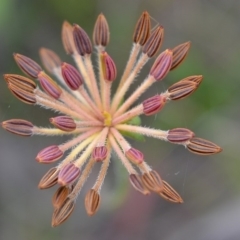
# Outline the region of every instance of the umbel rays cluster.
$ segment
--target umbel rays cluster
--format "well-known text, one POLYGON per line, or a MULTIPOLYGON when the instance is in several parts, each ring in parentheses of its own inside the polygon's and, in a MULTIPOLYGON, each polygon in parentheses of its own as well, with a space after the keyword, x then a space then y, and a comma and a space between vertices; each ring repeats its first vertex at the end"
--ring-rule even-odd
POLYGON ((182 197, 145 162, 144 155, 140 150, 132 147, 125 137, 143 135, 182 145, 195 154, 208 155, 220 152, 221 148, 210 141, 197 137, 191 130, 184 128, 176 128, 168 130, 161 130, 140 126, 140 115, 150 116, 159 112, 168 102, 182 99, 193 93, 198 87, 203 79, 201 75, 189 76, 172 85, 164 92, 155 95, 136 105, 138 99, 151 85, 156 84, 183 61, 189 51, 190 43, 186 42, 175 47, 164 51, 157 56, 148 74, 141 84, 126 98, 126 94, 142 68, 151 58, 155 57, 163 41, 164 31, 163 26, 155 26, 152 30, 148 12, 143 12, 136 25, 133 36, 133 46, 123 74, 118 84, 116 92, 111 92, 112 85, 117 76, 117 69, 113 60, 106 50, 109 40, 109 29, 108 24, 103 14, 99 15, 95 24, 93 32, 93 46, 87 33, 78 25, 64 22, 62 29, 62 39, 65 50, 75 60, 76 68, 68 63, 62 61, 54 51, 44 48, 40 49, 40 56, 45 69, 58 81, 56 82, 33 60, 21 54, 14 54, 14 59, 19 67, 27 77, 14 74, 5 74, 4 78, 12 94, 24 103, 41 106, 59 113, 60 115, 49 119, 54 128, 47 128, 37 127, 27 120, 15 119, 4 121, 2 127, 11 132, 23 136, 43 135, 47 136, 64 135, 73 135, 70 140, 59 145, 52 145, 45 148, 37 154, 36 159, 39 163, 50 164, 64 158, 57 166, 53 167, 44 175, 39 184, 39 189, 46 189, 55 185, 59 186, 52 199, 54 209, 52 219, 52 226, 57 226, 66 220, 73 211, 78 195, 95 164, 101 164, 100 172, 93 187, 87 193, 85 199, 85 209, 90 216, 96 213, 100 204, 100 192, 110 161, 111 155, 114 151, 129 174, 129 181, 135 189, 145 195, 154 192, 170 202, 177 203, 183 203, 182 197), (93 52, 97 54, 98 72, 94 72, 91 56, 93 52))

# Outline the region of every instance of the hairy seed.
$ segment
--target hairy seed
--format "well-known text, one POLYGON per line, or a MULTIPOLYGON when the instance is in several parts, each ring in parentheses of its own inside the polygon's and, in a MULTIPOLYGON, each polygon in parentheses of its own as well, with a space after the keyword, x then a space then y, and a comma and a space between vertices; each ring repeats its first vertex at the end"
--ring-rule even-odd
POLYGON ((181 197, 167 182, 163 180, 163 191, 159 192, 159 195, 166 200, 174 203, 183 203, 183 199, 181 197))
POLYGON ((48 71, 53 74, 55 69, 59 68, 60 67, 62 62, 59 56, 53 51, 49 49, 45 48, 41 48, 39 52, 41 60, 44 66, 47 70, 48 71))
POLYGON ((56 184, 57 184, 59 169, 56 167, 54 167, 50 169, 49 170, 42 178, 39 183, 38 188, 41 189, 46 189, 51 187, 55 185, 56 184))
POLYGON ((8 83, 8 87, 12 94, 21 101, 28 104, 32 104, 31 105, 36 103, 36 97, 34 93, 34 90, 36 89, 31 89, 25 90, 20 87, 15 85, 16 84, 8 83))
POLYGON ((76 52, 76 50, 73 38, 73 27, 69 22, 65 21, 64 22, 62 26, 62 41, 64 48, 66 52, 66 53, 71 55, 75 53, 73 52, 76 52))
POLYGON ((142 179, 143 183, 145 186, 145 187, 154 192, 158 192, 157 193, 162 191, 163 189, 163 184, 161 179, 158 173, 157 172, 152 170, 152 171, 145 173, 142 175, 142 179))
POLYGON ((160 48, 163 41, 164 31, 163 27, 162 26, 158 26, 151 34, 149 38, 148 38, 146 42, 143 46, 142 51, 144 54, 148 54, 146 55, 151 58, 152 57, 157 53, 160 48))
POLYGON ((194 82, 198 85, 202 82, 203 78, 203 76, 201 75, 192 75, 194 76, 190 76, 185 78, 180 81, 181 82, 194 82))
POLYGON ((68 185, 72 183, 79 177, 80 173, 80 168, 79 168, 75 165, 72 163, 68 163, 70 164, 67 164, 61 168, 59 173, 58 176, 58 183, 63 186, 64 186, 68 185))
POLYGON ((150 194, 149 190, 145 187, 140 176, 137 174, 130 174, 129 179, 132 186, 138 191, 145 195, 146 195, 150 194))
POLYGON ((57 209, 55 208, 60 208, 63 204, 65 200, 66 200, 68 196, 71 192, 72 191, 72 187, 68 188, 70 187, 60 186, 62 187, 59 187, 55 193, 52 198, 52 203, 54 208, 57 209))
POLYGON ((154 96, 149 98, 143 101, 143 111, 146 116, 149 116, 155 114, 161 110, 164 106, 166 102, 166 98, 164 96, 160 95, 156 95, 154 96))
POLYGON ((38 75, 41 70, 42 72, 42 68, 33 60, 23 55, 19 54, 14 54, 14 58, 17 64, 22 71, 29 76, 33 78, 37 78, 38 75))
POLYGON ((179 66, 183 61, 186 57, 189 51, 191 43, 190 42, 186 42, 186 43, 181 44, 172 49, 173 53, 173 60, 172 65, 170 70, 172 70, 179 66))
POLYGON ((117 75, 117 69, 115 64, 113 60, 106 52, 102 52, 100 55, 102 71, 103 72, 103 76, 105 80, 111 82, 115 80, 117 75))
POLYGON ((61 89, 57 84, 57 83, 52 80, 46 73, 42 72, 41 71, 38 75, 38 79, 42 87, 46 93, 55 99, 59 99, 60 95, 62 94, 62 90, 61 89))
POLYGON ((144 45, 149 37, 151 28, 151 23, 149 15, 147 11, 144 11, 138 21, 135 27, 134 33, 133 36, 133 42, 136 43, 140 44, 142 46, 144 45))
POLYGON ((188 141, 194 137, 195 135, 191 130, 184 128, 176 128, 172 129, 168 131, 167 140, 170 142, 180 144, 184 143, 188 141))
POLYGON ((92 52, 92 45, 90 39, 87 34, 79 25, 75 24, 74 23, 73 30, 73 37, 76 49, 77 49, 78 53, 82 56, 86 55, 87 54, 91 54, 92 52))
POLYGON ((179 100, 184 98, 190 95, 198 88, 198 84, 196 82, 186 81, 179 81, 168 88, 168 98, 172 100, 179 100))
POLYGON ((55 227, 59 225, 65 221, 66 221, 73 211, 75 204, 75 200, 73 199, 67 198, 60 207, 54 210, 52 217, 52 227, 55 227))
POLYGON ((83 82, 83 78, 81 74, 76 68, 69 64, 64 62, 61 66, 62 75, 65 82, 70 89, 75 90, 79 89, 83 82))
POLYGON ((6 130, 12 133, 22 136, 32 136, 33 132, 33 129, 34 125, 30 122, 22 119, 12 119, 2 122, 2 127, 6 130))
POLYGON ((100 205, 100 197, 99 193, 95 190, 94 189, 90 189, 86 195, 85 200, 85 208, 87 212, 88 215, 90 216, 94 215, 97 211, 100 205))
POLYGON ((222 148, 215 144, 207 140, 201 138, 193 137, 186 145, 187 149, 192 152, 196 154, 205 155, 210 155, 218 153, 222 151, 222 148))
POLYGON ((49 146, 43 149, 37 154, 36 159, 39 163, 43 163, 48 164, 52 163, 60 159, 63 155, 63 151, 56 145, 51 145, 53 146, 49 146))
POLYGON ((35 90, 37 86, 35 82, 30 79, 20 75, 14 74, 4 74, 4 78, 8 84, 11 84, 22 89, 22 90, 31 91, 29 90, 34 91, 34 88, 35 90))
POLYGON ((172 51, 167 49, 162 53, 161 53, 155 61, 151 69, 150 70, 150 75, 153 76, 156 81, 161 81, 168 73, 170 69, 172 62, 172 51))
POLYGON ((58 117, 50 118, 50 122, 56 127, 63 131, 70 132, 75 130, 76 128, 76 124, 72 117, 66 116, 56 116, 58 117))
POLYGON ((92 156, 95 161, 99 162, 105 160, 107 156, 108 151, 106 146, 98 146, 100 147, 95 147, 92 153, 92 156))
POLYGON ((135 164, 141 164, 144 160, 144 156, 142 152, 137 149, 136 149, 132 147, 130 149, 125 152, 126 157, 135 164))
POLYGON ((94 45, 98 46, 102 46, 106 47, 109 42, 110 37, 109 28, 107 21, 104 15, 101 13, 98 17, 95 24, 93 32, 93 41, 94 45))

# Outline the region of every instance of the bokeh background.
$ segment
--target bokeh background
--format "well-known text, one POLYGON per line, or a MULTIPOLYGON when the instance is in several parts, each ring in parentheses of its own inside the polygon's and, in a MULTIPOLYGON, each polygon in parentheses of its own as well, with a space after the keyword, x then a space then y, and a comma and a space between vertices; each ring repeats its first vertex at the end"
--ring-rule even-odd
MULTIPOLYGON (((191 129, 199 136, 210 140, 222 146, 224 150, 221 154, 205 157, 194 155, 182 147, 148 138, 145 142, 132 143, 142 150, 148 163, 152 166, 180 193, 184 200, 184 204, 175 205, 160 199, 157 195, 143 196, 130 186, 125 168, 124 170, 114 157, 101 193, 102 199, 101 207, 95 216, 88 217, 84 208, 84 196, 95 180, 97 169, 91 175, 79 198, 74 212, 67 222, 55 229, 50 226, 52 210, 51 199, 54 189, 42 191, 37 189, 38 182, 49 167, 38 164, 35 160, 36 154, 43 148, 54 143, 58 144, 67 139, 39 137, 23 138, 11 134, 0 129, 0 239, 9 240, 39 240, 112 239, 121 240, 125 239, 198 240, 233 240, 240 239, 240 161, 239 157, 240 153, 240 114, 239 99, 240 81, 239 77, 240 69, 240 0, 124 0, 118 1, 100 0, 0 0, 0 75, 7 73, 20 73, 12 57, 13 52, 21 53, 39 61, 38 49, 43 46, 52 49, 58 53, 64 61, 72 62, 71 58, 65 55, 60 38, 62 21, 66 20, 80 25, 91 35, 95 20, 99 13, 103 12, 109 22, 111 33, 111 41, 107 50, 117 63, 119 76, 123 70, 131 48, 131 37, 136 22, 142 11, 147 10, 152 15, 152 25, 159 23, 165 27, 165 39, 162 49, 169 48, 190 40, 192 44, 190 54, 181 66, 169 74, 165 80, 151 88, 145 97, 162 91, 175 82, 189 75, 202 74, 205 78, 197 92, 186 99, 170 103, 155 117, 142 118, 144 125, 165 129, 184 127, 191 129)), ((55 114, 40 108, 24 104, 11 95, 5 82, 1 76, 0 87, 0 121, 15 118, 27 119, 40 126, 50 126, 48 119, 55 114)), ((139 82, 147 74, 152 62, 149 62, 139 77, 139 82)))

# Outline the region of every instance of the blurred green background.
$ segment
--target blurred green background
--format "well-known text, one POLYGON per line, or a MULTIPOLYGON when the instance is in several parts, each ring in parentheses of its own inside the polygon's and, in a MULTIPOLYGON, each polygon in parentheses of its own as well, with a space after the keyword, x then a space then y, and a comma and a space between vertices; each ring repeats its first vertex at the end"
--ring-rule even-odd
MULTIPOLYGON (((94 23, 99 13, 103 12, 109 23, 111 34, 110 46, 106 48, 117 64, 119 76, 123 70, 131 48, 131 37, 136 22, 142 11, 146 10, 151 14, 153 24, 159 23, 165 27, 165 37, 162 49, 170 48, 187 41, 192 42, 190 54, 181 66, 169 74, 165 80, 151 88, 145 96, 151 96, 155 93, 159 93, 175 82, 187 76, 200 74, 204 75, 204 79, 197 92, 186 99, 170 103, 155 117, 143 118, 143 125, 165 129, 184 127, 191 129, 199 136, 210 140, 220 145, 225 150, 220 154, 207 157, 196 156, 179 146, 150 139, 143 143, 132 143, 144 152, 147 162, 152 166, 180 193, 184 200, 184 204, 176 205, 166 202, 155 195, 143 196, 130 186, 126 172, 114 157, 101 193, 102 199, 101 207, 96 215, 90 218, 84 211, 84 195, 93 183, 98 171, 93 172, 77 201, 75 211, 66 223, 54 229, 50 226, 52 210, 51 203, 53 189, 42 191, 37 189, 39 180, 49 167, 38 164, 35 160, 36 154, 43 148, 54 143, 58 144, 67 139, 39 137, 23 138, 11 134, 0 129, 0 193, 0 239, 9 240, 38 240, 113 239, 120 240, 124 239, 199 240, 235 240, 240 238, 240 163, 239 159, 240 151, 240 121, 239 93, 240 87, 240 42, 240 0, 232 0, 127 0, 117 1, 103 0, 0 0, 0 74, 9 73, 20 73, 12 57, 12 53, 17 52, 39 61, 38 49, 43 46, 54 50, 66 61, 72 61, 70 57, 65 55, 61 42, 61 25, 64 20, 81 25, 91 36, 94 23)), ((56 114, 37 107, 27 105, 12 97, 2 77, 0 84, 0 121, 15 118, 27 119, 40 126, 50 126, 48 118, 56 114)), ((151 65, 150 61, 138 77, 139 81, 144 78, 151 65)))

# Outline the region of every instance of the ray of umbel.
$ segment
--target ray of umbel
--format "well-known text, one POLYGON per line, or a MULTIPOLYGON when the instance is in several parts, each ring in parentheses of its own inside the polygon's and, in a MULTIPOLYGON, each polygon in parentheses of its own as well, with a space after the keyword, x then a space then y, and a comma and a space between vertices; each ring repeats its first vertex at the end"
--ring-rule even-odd
POLYGON ((184 128, 176 128, 168 130, 155 129, 134 124, 132 119, 138 119, 141 115, 150 116, 156 114, 169 102, 182 99, 193 93, 199 86, 202 80, 202 75, 189 76, 179 81, 160 94, 155 95, 141 102, 137 102, 140 96, 151 86, 164 79, 168 72, 178 67, 187 55, 190 47, 190 42, 183 43, 171 49, 166 50, 158 54, 159 49, 163 42, 164 30, 162 26, 155 26, 152 31, 148 12, 143 12, 137 23, 134 31, 132 49, 123 74, 118 84, 116 92, 112 92, 112 87, 117 77, 117 69, 114 61, 106 50, 109 40, 109 29, 107 21, 103 14, 99 15, 95 24, 93 34, 93 46, 87 33, 77 24, 72 25, 65 21, 62 28, 62 39, 65 50, 74 60, 76 67, 62 61, 54 51, 44 48, 40 48, 40 56, 44 67, 53 77, 49 76, 37 62, 21 54, 14 54, 14 58, 19 67, 27 77, 14 74, 5 74, 4 78, 12 94, 24 103, 41 106, 59 113, 59 115, 49 119, 54 128, 38 127, 26 120, 18 119, 13 119, 2 122, 2 127, 10 132, 23 136, 43 135, 47 136, 62 135, 72 135, 71 139, 59 145, 52 145, 43 149, 37 154, 36 159, 39 163, 50 164, 59 161, 57 165, 49 170, 39 182, 39 189, 46 189, 58 184, 59 186, 52 199, 54 210, 52 220, 52 226, 57 226, 66 220, 74 209, 77 197, 95 164, 101 164, 100 172, 93 187, 86 193, 85 204, 87 214, 91 216, 96 213, 100 205, 100 191, 110 163, 111 155, 115 153, 129 174, 129 181, 135 189, 145 195, 154 192, 158 194, 163 198, 174 203, 183 203, 182 197, 145 162, 144 154, 138 149, 132 147, 126 136, 143 135, 182 145, 190 151, 196 154, 207 155, 218 153, 222 150, 219 146, 207 140, 197 137, 191 130, 184 128), (126 98, 126 93, 146 63, 156 56, 148 74, 130 96, 126 98), (95 47, 99 72, 94 71, 91 58, 95 47))

